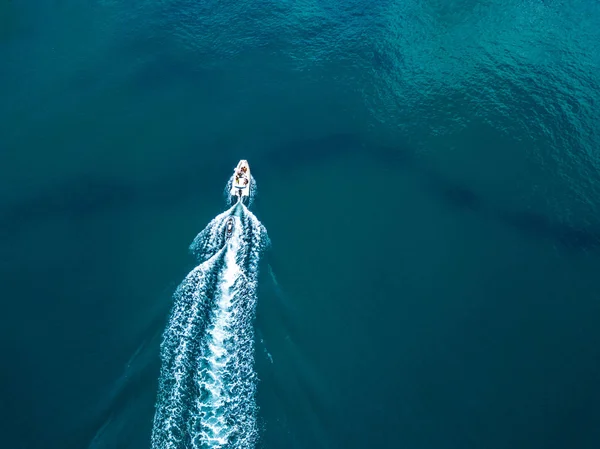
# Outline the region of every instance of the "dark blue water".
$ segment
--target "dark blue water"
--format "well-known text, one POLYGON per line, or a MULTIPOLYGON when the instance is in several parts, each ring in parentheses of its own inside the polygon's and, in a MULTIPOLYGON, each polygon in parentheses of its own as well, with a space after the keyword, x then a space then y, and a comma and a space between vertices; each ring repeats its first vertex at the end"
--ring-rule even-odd
POLYGON ((258 447, 268 448, 596 448, 600 445, 598 380, 600 373, 600 217, 600 6, 591 0, 482 2, 382 1, 135 2, 46 0, 33 4, 5 0, 0 5, 0 292, 4 304, 0 328, 0 407, 2 448, 150 448, 161 365, 159 346, 171 313, 175 289, 197 263, 187 250, 194 238, 226 205, 222 190, 239 158, 248 159, 259 188, 252 210, 268 231, 273 246, 263 259, 254 326, 258 447))

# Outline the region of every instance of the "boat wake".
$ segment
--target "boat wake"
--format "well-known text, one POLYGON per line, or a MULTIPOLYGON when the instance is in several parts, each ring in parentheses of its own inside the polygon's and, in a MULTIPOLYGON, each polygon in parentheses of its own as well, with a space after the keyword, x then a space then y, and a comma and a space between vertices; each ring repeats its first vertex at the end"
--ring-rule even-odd
POLYGON ((189 273, 176 290, 171 314, 163 336, 161 347, 162 364, 159 382, 159 389, 151 441, 153 449, 196 448, 253 448, 258 439, 257 408, 255 403, 256 377, 254 369, 254 336, 253 323, 257 298, 259 262, 262 253, 270 243, 266 229, 245 205, 241 199, 228 210, 214 218, 189 246, 200 264, 189 273))

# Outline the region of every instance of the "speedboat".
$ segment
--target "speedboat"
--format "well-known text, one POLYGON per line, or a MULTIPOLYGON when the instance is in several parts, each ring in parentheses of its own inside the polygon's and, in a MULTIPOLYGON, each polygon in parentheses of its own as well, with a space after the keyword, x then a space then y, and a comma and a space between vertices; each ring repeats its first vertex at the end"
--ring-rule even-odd
POLYGON ((225 237, 225 239, 229 239, 231 237, 233 230, 234 225, 234 221, 233 217, 229 217, 226 224, 225 237))
POLYGON ((250 186, 251 182, 250 169, 247 160, 240 160, 238 164, 234 170, 234 173, 232 182, 231 195, 242 198, 243 197, 250 197, 250 186))

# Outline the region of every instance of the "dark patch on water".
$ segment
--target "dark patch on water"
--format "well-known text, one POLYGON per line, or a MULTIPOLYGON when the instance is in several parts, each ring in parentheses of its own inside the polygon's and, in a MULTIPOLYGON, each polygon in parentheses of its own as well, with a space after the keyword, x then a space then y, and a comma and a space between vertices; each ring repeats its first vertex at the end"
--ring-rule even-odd
POLYGON ((446 179, 441 178, 430 178, 428 186, 433 194, 438 197, 449 206, 459 210, 466 210, 481 213, 485 213, 485 204, 483 199, 474 191, 459 183, 453 183, 446 179))
MULTIPOLYGON (((413 172, 432 196, 457 211, 468 211, 512 227, 528 237, 552 239, 556 244, 575 250, 594 250, 600 247, 600 229, 589 228, 563 224, 541 214, 526 212, 498 210, 476 192, 460 182, 453 181, 436 172, 414 157, 414 153, 408 149, 366 145, 358 136, 350 134, 334 134, 327 137, 293 141, 287 144, 271 148, 261 155, 260 177, 268 177, 270 170, 285 171, 307 170, 318 164, 329 163, 357 153, 367 154, 386 168, 401 169, 413 172)), ((145 205, 157 207, 198 195, 206 189, 214 188, 214 184, 225 183, 234 164, 222 161, 205 164, 194 146, 190 150, 188 159, 177 174, 172 174, 152 184, 140 185, 127 184, 118 179, 94 177, 78 177, 48 188, 44 193, 12 205, 5 205, 0 208, 0 228, 11 233, 33 222, 59 216, 75 218, 104 213, 106 210, 145 205)))
POLYGON ((596 228, 578 228, 568 224, 553 221, 542 215, 531 212, 510 212, 499 214, 499 220, 513 227, 529 237, 538 238, 550 239, 565 248, 576 250, 596 250, 600 245, 600 229, 596 228))
POLYGON ((389 147, 379 146, 372 149, 370 148, 366 150, 374 156, 378 162, 384 164, 391 169, 417 170, 418 163, 414 156, 414 153, 403 147, 389 147))
POLYGON ((136 189, 132 186, 115 179, 84 176, 61 182, 55 186, 47 187, 43 193, 17 203, 5 205, 0 209, 0 229, 12 232, 34 223, 55 217, 80 218, 101 213, 108 207, 126 207, 134 201, 137 195, 136 189))

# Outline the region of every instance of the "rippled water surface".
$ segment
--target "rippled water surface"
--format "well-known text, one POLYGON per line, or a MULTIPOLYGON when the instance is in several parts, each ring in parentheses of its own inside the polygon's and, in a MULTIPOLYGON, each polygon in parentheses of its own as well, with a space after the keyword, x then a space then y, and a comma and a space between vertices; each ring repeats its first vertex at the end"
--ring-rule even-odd
MULTIPOLYGON (((252 408, 252 443, 261 448, 597 448, 600 442, 598 402, 600 283, 600 4, 589 0, 480 2, 283 0, 275 2, 43 0, 34 5, 6 0, 0 3, 0 290, 4 306, 1 320, 0 431, 9 448, 149 448, 161 395, 161 342, 172 321, 178 286, 200 262, 187 250, 198 233, 228 207, 222 190, 239 159, 248 159, 259 188, 251 210, 268 230, 272 245, 262 260, 252 319, 253 373, 256 378, 256 408, 252 408)), ((214 321, 227 324, 237 279, 224 295, 214 295, 214 321)), ((195 340, 206 361, 220 336, 207 330, 195 340)))

